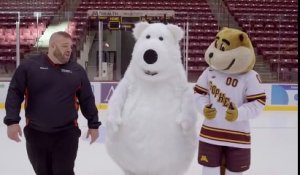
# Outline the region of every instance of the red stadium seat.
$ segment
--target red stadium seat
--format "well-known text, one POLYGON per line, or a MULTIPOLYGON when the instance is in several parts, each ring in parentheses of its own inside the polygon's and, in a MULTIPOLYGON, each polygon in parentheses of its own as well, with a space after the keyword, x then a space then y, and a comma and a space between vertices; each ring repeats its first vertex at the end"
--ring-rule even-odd
POLYGON ((269 60, 270 65, 271 69, 271 71, 276 72, 278 71, 280 63, 280 60, 275 58, 273 58, 269 60))
POLYGON ((298 82, 298 67, 294 67, 296 68, 292 68, 291 71, 291 81, 294 82, 298 82))
POLYGON ((291 79, 290 80, 291 72, 288 68, 280 68, 279 71, 279 79, 284 82, 289 82, 291 79))
POLYGON ((289 68, 293 67, 292 66, 292 62, 291 59, 280 59, 280 67, 289 68))
POLYGON ((291 64, 292 70, 294 68, 298 68, 298 59, 291 59, 291 64))

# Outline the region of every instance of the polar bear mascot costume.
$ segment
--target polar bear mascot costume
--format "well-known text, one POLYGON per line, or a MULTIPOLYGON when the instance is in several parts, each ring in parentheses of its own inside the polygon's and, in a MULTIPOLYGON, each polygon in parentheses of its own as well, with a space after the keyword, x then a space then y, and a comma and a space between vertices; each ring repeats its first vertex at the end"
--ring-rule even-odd
POLYGON ((200 76, 194 88, 197 106, 205 117, 200 133, 199 150, 198 162, 204 166, 202 175, 220 175, 220 169, 222 169, 221 174, 232 175, 242 175, 244 171, 248 170, 250 166, 250 148, 251 142, 250 127, 249 120, 258 116, 265 106, 266 96, 259 75, 256 71, 252 70, 255 63, 255 54, 250 40, 247 34, 237 29, 229 28, 225 28, 218 32, 215 40, 214 40, 206 51, 205 56, 205 60, 209 66, 200 76), (224 167, 222 161, 225 163, 224 167))
POLYGON ((107 151, 112 158, 123 170, 126 175, 183 175, 188 169, 197 149, 197 137, 196 122, 197 116, 193 95, 193 88, 189 86, 181 60, 181 55, 179 41, 183 38, 184 34, 183 30, 175 25, 169 24, 140 22, 136 24, 133 33, 136 40, 132 55, 132 58, 123 78, 119 83, 108 103, 107 138, 106 143, 107 151))

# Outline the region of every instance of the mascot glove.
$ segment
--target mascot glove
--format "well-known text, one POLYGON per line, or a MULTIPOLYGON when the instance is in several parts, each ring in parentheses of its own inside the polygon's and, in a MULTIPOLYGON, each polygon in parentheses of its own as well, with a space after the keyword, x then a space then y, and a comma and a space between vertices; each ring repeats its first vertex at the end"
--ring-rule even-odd
POLYGON ((231 102, 226 112, 226 114, 225 119, 230 122, 232 122, 236 120, 237 120, 238 116, 238 110, 236 106, 237 105, 235 105, 232 103, 231 102))
POLYGON ((212 104, 209 104, 205 106, 203 110, 203 115, 204 113, 205 118, 210 120, 215 118, 216 116, 216 109, 214 108, 212 108, 212 104))
POLYGON ((114 133, 115 132, 118 132, 119 130, 120 125, 122 124, 122 120, 120 116, 117 116, 119 117, 109 115, 108 118, 107 123, 108 127, 112 129, 114 133))

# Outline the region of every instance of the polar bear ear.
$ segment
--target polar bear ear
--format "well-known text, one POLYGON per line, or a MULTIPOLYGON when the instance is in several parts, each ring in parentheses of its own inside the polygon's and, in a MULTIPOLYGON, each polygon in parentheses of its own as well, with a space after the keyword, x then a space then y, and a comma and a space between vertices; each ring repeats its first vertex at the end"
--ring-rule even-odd
POLYGON ((133 29, 133 34, 136 40, 139 38, 142 33, 149 25, 149 23, 147 22, 138 22, 140 23, 136 23, 134 28, 133 29))
POLYGON ((174 37, 176 41, 180 41, 184 36, 184 32, 182 28, 181 28, 176 25, 171 24, 167 24, 167 28, 170 30, 174 37))

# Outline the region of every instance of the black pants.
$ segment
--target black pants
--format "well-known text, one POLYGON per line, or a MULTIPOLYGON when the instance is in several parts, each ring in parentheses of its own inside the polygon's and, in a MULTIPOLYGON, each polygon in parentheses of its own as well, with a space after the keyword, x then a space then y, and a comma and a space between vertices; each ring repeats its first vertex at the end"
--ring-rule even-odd
POLYGON ((26 146, 28 157, 32 165, 36 175, 74 175, 74 165, 77 154, 79 137, 80 137, 81 133, 80 129, 75 127, 70 129, 54 133, 46 133, 38 131, 26 126, 24 129, 24 133, 26 140, 26 146))

